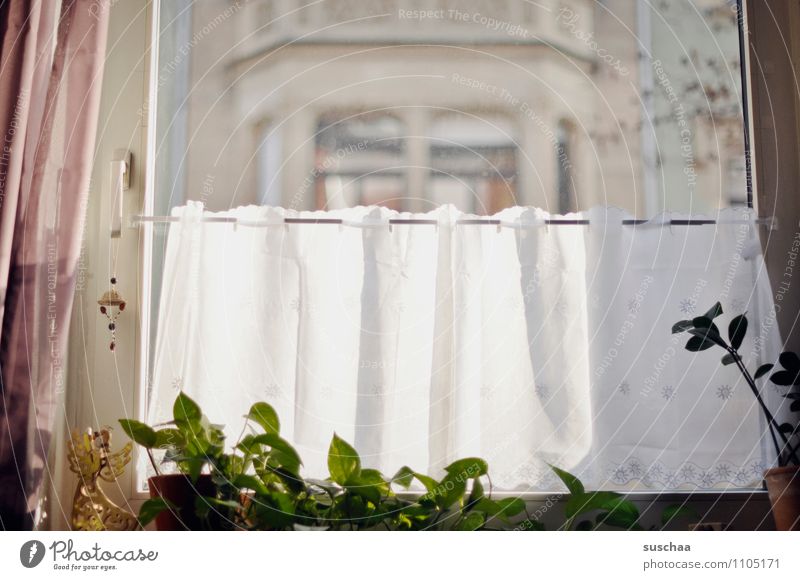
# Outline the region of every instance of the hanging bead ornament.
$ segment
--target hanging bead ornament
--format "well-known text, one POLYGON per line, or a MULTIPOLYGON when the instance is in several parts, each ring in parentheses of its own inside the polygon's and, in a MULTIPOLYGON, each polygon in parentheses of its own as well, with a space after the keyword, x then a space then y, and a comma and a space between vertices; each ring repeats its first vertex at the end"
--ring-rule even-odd
POLYGON ((125 309, 126 303, 115 287, 117 281, 115 276, 110 279, 111 289, 104 293, 98 302, 100 306, 100 312, 109 320, 108 327, 111 334, 111 341, 109 347, 111 351, 114 351, 116 346, 116 321, 121 313, 125 309))

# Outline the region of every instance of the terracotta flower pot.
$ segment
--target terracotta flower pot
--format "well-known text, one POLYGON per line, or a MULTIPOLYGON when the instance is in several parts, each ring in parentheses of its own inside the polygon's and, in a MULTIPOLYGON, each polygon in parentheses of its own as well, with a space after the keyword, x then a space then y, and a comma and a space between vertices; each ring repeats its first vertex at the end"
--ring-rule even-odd
POLYGON ((214 496, 216 492, 211 476, 207 474, 200 475, 197 481, 193 483, 189 477, 183 474, 170 474, 155 476, 148 479, 150 498, 162 497, 177 506, 177 510, 163 510, 155 519, 157 530, 164 531, 195 530, 203 529, 202 523, 195 513, 195 499, 199 496, 214 496))
POLYGON ((766 482, 776 528, 781 531, 800 530, 800 467, 796 466, 769 468, 764 475, 766 482))

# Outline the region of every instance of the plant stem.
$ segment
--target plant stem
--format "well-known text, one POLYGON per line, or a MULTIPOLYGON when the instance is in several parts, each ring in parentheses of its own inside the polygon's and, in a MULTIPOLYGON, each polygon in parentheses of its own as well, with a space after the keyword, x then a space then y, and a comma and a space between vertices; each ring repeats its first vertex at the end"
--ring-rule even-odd
POLYGON ((763 412, 768 421, 771 436, 776 449, 778 462, 780 466, 786 465, 783 459, 783 449, 788 449, 790 455, 796 462, 800 463, 797 456, 785 434, 781 431, 776 420, 766 405, 762 397, 754 380, 745 366, 737 350, 731 347, 727 349, 731 355, 752 391, 762 409, 763 412), (777 440, 775 434, 775 430, 783 441, 784 445, 782 449, 777 440))
POLYGON ((154 458, 150 449, 148 447, 146 450, 149 459, 153 468, 154 468, 156 475, 161 475, 154 460, 154 458))

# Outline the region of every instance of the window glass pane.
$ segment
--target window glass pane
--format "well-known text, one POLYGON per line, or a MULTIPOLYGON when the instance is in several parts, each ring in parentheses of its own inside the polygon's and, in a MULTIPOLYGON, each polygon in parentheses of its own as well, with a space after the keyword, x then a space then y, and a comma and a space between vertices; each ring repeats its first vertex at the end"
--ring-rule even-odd
POLYGON ((677 0, 663 3, 640 0, 575 0, 532 2, 524 0, 400 0, 360 1, 186 0, 162 3, 158 99, 157 209, 164 211, 189 199, 202 199, 212 211, 255 202, 306 210, 372 203, 417 212, 445 202, 478 214, 489 214, 511 205, 533 205, 556 212, 585 210, 597 205, 615 205, 645 219, 666 210, 713 214, 716 209, 747 202, 736 3, 729 0, 677 0), (210 178, 214 182, 213 195, 202 187, 210 178), (568 151, 569 164, 558 161, 568 151))

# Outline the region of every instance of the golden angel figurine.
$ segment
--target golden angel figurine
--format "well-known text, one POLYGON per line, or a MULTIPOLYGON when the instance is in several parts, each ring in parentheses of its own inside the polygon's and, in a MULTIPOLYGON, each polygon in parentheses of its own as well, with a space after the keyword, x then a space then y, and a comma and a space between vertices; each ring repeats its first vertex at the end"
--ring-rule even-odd
POLYGON ((72 530, 134 530, 140 528, 135 515, 119 507, 106 496, 99 484, 99 480, 114 482, 131 460, 132 444, 128 443, 119 452, 111 453, 110 448, 111 432, 109 426, 94 432, 90 427, 84 434, 73 430, 68 454, 71 471, 78 475, 79 480, 74 499, 72 514, 72 530))

